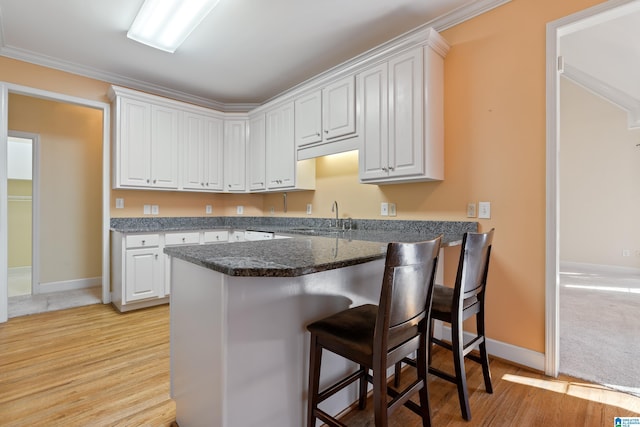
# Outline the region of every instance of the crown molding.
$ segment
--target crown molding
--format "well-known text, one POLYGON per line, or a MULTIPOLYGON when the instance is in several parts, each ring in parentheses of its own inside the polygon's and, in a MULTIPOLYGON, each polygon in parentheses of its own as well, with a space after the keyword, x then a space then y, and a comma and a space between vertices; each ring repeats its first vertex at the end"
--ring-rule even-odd
POLYGON ((640 128, 640 100, 587 73, 565 62, 562 74, 563 76, 593 93, 608 101, 627 112, 628 124, 628 129, 636 129, 640 128))
MULTIPOLYGON (((141 80, 131 78, 115 73, 108 72, 90 67, 17 48, 6 45, 3 30, 2 12, 0 9, 0 55, 10 58, 110 83, 193 104, 218 110, 224 112, 247 112, 276 98, 272 98, 262 103, 224 103, 211 99, 158 85, 141 80)), ((470 4, 464 5, 450 12, 424 24, 382 45, 389 46, 403 40, 412 39, 431 28, 437 31, 443 31, 491 10, 511 1, 512 0, 477 0, 470 4)), ((284 92, 287 93, 328 73, 324 72, 319 75, 284 92)), ((439 42, 431 47, 442 52, 446 45, 439 42)), ((343 64, 330 70, 334 72, 339 68, 347 69, 348 65, 343 64)))

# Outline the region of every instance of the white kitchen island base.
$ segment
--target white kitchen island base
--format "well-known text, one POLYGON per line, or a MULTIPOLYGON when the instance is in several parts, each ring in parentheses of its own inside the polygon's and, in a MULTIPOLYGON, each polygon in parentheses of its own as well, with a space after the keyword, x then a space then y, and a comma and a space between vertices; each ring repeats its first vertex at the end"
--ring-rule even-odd
MULTIPOLYGON (((357 265, 293 277, 241 277, 231 276, 172 257, 171 282, 171 392, 176 404, 176 420, 181 427, 298 427, 306 425, 309 337, 305 327, 308 323, 353 306, 378 302, 384 264, 384 258, 357 265)), ((330 353, 324 353, 321 386, 347 371, 355 371, 356 365, 330 353)), ((326 402, 325 410, 333 415, 341 412, 357 399, 357 384, 352 385, 326 402)))

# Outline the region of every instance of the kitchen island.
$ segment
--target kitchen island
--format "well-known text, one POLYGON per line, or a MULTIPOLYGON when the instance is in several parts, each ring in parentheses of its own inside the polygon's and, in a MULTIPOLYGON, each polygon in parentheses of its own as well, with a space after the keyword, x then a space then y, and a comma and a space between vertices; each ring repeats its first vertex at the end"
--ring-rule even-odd
MULTIPOLYGON (((387 243, 382 234, 370 234, 372 241, 353 239, 353 234, 347 231, 290 236, 286 239, 219 245, 187 246, 164 248, 171 259, 171 378, 172 396, 176 402, 176 420, 181 427, 207 426, 212 427, 258 426, 297 427, 305 424, 308 374, 308 338, 305 327, 310 322, 350 307, 378 301, 387 243)), ((323 381, 329 381, 355 367, 339 357, 328 354, 323 359, 323 381)), ((344 411, 356 398, 356 388, 351 386, 326 402, 325 410, 334 414, 344 411)), ((431 231, 423 233, 396 232, 391 240, 417 241, 430 239, 438 235, 431 231)), ((458 244, 462 234, 451 233, 445 237, 445 244, 458 244)))

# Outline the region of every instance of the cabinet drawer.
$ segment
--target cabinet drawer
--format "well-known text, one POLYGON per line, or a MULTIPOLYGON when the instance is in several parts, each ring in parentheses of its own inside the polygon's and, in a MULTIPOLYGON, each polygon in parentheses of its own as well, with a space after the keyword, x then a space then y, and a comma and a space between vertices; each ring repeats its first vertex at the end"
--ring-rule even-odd
POLYGON ((171 245, 192 244, 200 244, 200 232, 182 232, 180 233, 167 233, 165 236, 165 245, 167 246, 171 245))
POLYGON ((205 231, 204 234, 204 243, 227 242, 228 242, 229 238, 229 232, 226 230, 221 230, 219 231, 205 231))
POLYGON ((126 235, 126 248, 152 247, 158 247, 160 239, 158 234, 141 234, 139 235, 126 235))

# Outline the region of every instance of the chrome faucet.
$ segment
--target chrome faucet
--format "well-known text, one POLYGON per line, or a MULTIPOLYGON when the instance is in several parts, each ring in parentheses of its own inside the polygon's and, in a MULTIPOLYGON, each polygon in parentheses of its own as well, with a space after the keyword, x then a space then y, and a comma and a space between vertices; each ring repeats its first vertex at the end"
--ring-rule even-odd
POLYGON ((332 212, 335 212, 335 227, 338 228, 339 228, 339 216, 338 205, 337 201, 334 201, 332 207, 332 212))

